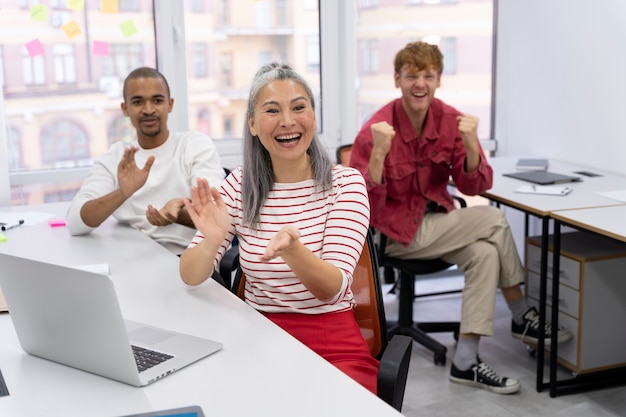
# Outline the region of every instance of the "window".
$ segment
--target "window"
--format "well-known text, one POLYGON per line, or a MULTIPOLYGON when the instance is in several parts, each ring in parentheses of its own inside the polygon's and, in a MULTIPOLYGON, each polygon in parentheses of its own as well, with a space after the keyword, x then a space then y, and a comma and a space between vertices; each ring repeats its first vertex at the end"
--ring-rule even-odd
POLYGON ((89 153, 87 136, 83 128, 71 121, 63 120, 48 125, 43 128, 41 136, 41 158, 44 166, 51 167, 72 167, 77 165, 81 165, 82 160, 89 158, 89 153))
POLYGON ((5 68, 4 64, 3 51, 2 46, 0 46, 0 88, 5 86, 5 68))
POLYGON ((227 138, 231 138, 235 136, 234 129, 234 117, 231 115, 225 115, 223 119, 223 136, 227 138))
POLYGON ((207 47, 205 43, 194 43, 192 46, 192 58, 193 76, 197 78, 202 78, 207 77, 208 73, 207 64, 207 47))
POLYGON ((76 67, 74 51, 74 46, 67 44, 59 44, 53 46, 54 58, 55 81, 59 84, 76 82, 76 67))
POLYGON ((46 83, 45 70, 45 64, 43 56, 39 55, 31 57, 25 47, 22 53, 22 65, 23 81, 25 85, 42 85, 46 83))
MULTIPOLYGON (((420 40, 438 45, 444 56, 444 72, 441 86, 435 95, 457 109, 477 116, 480 120, 478 133, 480 139, 491 139, 492 81, 493 0, 451 1, 407 1, 403 9, 397 1, 390 4, 379 2, 377 8, 359 8, 356 26, 357 64, 358 77, 356 93, 357 97, 356 122, 359 127, 378 108, 399 96, 393 81, 393 62, 396 52, 412 41, 420 40), (412 7, 411 4, 431 4, 446 3, 446 7, 412 7)), ((359 5, 372 4, 363 0, 359 5)))
MULTIPOLYGON (((71 10, 67 0, 33 1, 3 1, 0 16, 0 27, 13 36, 0 38, 0 71, 3 81, 0 104, 5 120, 0 125, 8 127, 0 132, 0 140, 5 141, 8 155, 0 155, 9 162, 9 172, 0 172, 0 184, 10 184, 12 204, 35 204, 50 200, 52 195, 67 199, 73 196, 90 165, 107 149, 111 140, 134 138, 135 132, 123 118, 120 107, 121 95, 121 83, 130 70, 141 65, 156 66, 154 18, 152 0, 118 1, 119 14, 100 12, 100 1, 84 1, 84 10, 71 10), (30 4, 48 4, 48 23, 30 19, 30 4), (60 25, 74 20, 81 31, 80 35, 69 38, 60 25), (129 22, 132 30, 124 31, 121 24, 129 22), (71 178, 70 172, 75 172, 77 180, 71 178)), ((9 198, 5 193, 0 199, 9 198)))
POLYGON ((131 144, 135 137, 135 132, 129 118, 122 115, 119 116, 114 118, 110 125, 107 131, 107 135, 108 139, 107 143, 109 147, 110 146, 115 143, 121 141, 127 144, 131 144))
POLYGON ((307 55, 306 53, 307 61, 307 70, 311 72, 320 72, 320 56, 319 35, 309 35, 305 38, 307 43, 306 47, 307 55))
POLYGON ((358 41, 359 45, 359 66, 361 74, 374 74, 378 73, 379 69, 379 65, 378 42, 376 39, 364 39, 358 41))
POLYGON ((231 88, 233 85, 232 75, 233 73, 233 55, 229 52, 225 52, 220 55, 220 70, 221 78, 220 76, 221 83, 221 87, 226 88, 231 88))

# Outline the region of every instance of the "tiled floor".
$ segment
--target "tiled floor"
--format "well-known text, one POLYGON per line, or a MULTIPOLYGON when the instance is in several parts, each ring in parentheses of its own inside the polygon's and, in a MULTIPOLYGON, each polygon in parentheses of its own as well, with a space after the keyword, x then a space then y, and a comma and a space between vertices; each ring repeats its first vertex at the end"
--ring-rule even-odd
MULTIPOLYGON (((496 315, 495 336, 481 339, 480 348, 481 357, 500 375, 513 377, 522 380, 522 391, 511 395, 498 395, 483 390, 451 383, 448 379, 449 371, 456 343, 451 334, 440 334, 435 336, 448 347, 446 366, 434 365, 432 353, 420 345, 414 344, 402 413, 407 417, 420 416, 462 417, 485 416, 512 417, 530 416, 537 417, 557 416, 580 417, 609 417, 626 416, 626 386, 589 391, 582 393, 562 395, 552 399, 546 391, 538 393, 535 388, 536 362, 527 350, 525 345, 510 336, 510 313, 503 297, 499 293, 496 304, 496 315)), ((460 294, 421 298, 414 303, 415 320, 458 320, 460 315, 460 294)), ((447 278, 418 282, 417 291, 431 287, 461 287, 463 278, 453 276, 447 278)), ((397 302, 395 294, 386 294, 385 300, 387 319, 394 319, 397 315, 397 302)), ((559 374, 566 378, 572 375, 560 368, 559 374)), ((388 290, 391 285, 385 285, 383 289, 388 290)))

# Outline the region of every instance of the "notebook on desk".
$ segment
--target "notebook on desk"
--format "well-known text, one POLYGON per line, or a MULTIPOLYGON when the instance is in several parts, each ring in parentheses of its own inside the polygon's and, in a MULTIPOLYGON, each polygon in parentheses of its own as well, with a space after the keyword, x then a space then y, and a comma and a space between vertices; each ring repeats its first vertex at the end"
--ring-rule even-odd
POLYGON ((538 171, 527 171, 502 174, 505 176, 522 180, 541 185, 545 185, 575 182, 581 181, 581 177, 567 175, 546 171, 536 170, 538 171))
POLYGON ((109 276, 90 271, 51 264, 0 253, 0 263, 3 267, 0 282, 19 341, 24 351, 30 354, 135 386, 144 386, 221 349, 221 343, 147 325, 123 319, 113 283, 109 276), (136 360, 140 353, 147 354, 148 359, 136 360))

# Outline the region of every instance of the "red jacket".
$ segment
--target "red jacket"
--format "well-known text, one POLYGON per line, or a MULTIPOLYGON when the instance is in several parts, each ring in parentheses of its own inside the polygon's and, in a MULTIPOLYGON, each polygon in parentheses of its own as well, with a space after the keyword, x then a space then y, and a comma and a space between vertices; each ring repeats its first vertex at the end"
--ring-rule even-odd
POLYGON ((438 209, 447 212, 454 209, 453 200, 447 190, 451 177, 460 192, 467 195, 478 195, 492 187, 493 170, 487 162, 482 148, 480 166, 474 171, 468 174, 464 169, 466 151, 461 139, 456 118, 462 113, 435 98, 431 103, 420 138, 418 138, 402 106, 401 99, 396 99, 383 107, 370 118, 357 135, 352 148, 350 164, 361 172, 365 179, 369 196, 371 213, 370 224, 387 236, 405 245, 409 244, 413 239, 425 214, 427 201, 431 200, 439 205, 438 209), (394 129, 396 133, 384 163, 382 184, 375 184, 369 174, 368 165, 373 143, 370 125, 381 121, 387 121, 394 129))

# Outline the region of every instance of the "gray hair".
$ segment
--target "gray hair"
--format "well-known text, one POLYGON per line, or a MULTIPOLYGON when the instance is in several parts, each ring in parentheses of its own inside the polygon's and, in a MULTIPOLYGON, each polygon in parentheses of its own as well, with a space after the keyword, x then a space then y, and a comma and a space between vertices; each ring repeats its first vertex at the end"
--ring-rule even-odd
MULTIPOLYGON (((244 128, 242 193, 243 223, 252 227, 258 223, 260 210, 266 199, 275 180, 269 152, 262 145, 258 137, 252 135, 247 119, 254 117, 254 110, 261 90, 268 84, 277 80, 293 80, 303 87, 315 112, 315 103, 312 91, 307 82, 289 66, 273 62, 264 66, 255 74, 250 91, 244 128)), ((329 189, 332 184, 332 160, 315 132, 307 152, 310 158, 316 189, 329 189)))

